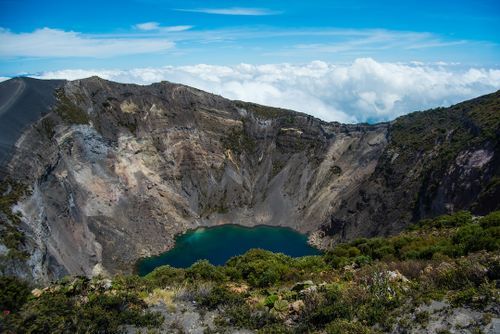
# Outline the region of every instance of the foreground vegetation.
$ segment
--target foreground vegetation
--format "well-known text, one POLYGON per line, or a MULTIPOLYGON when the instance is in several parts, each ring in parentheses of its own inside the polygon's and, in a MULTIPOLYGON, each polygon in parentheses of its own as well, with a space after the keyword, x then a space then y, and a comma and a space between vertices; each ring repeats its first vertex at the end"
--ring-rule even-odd
MULTIPOLYGON (((484 315, 480 320, 467 325, 470 332, 479 332, 494 317, 498 317, 498 308, 489 306, 498 305, 499 291, 497 287, 500 276, 500 210, 478 219, 466 212, 423 221, 397 236, 385 238, 360 239, 337 246, 323 255, 294 258, 261 250, 253 250, 229 260, 225 266, 214 266, 206 261, 199 261, 189 268, 181 269, 163 266, 144 277, 132 275, 117 275, 112 280, 99 277, 91 279, 81 277, 65 279, 42 290, 32 288, 14 278, 0 277, 1 331, 15 333, 65 332, 70 333, 111 333, 123 331, 130 326, 142 328, 143 332, 161 330, 161 326, 175 332, 176 323, 164 323, 164 316, 187 304, 201 314, 211 312, 216 315, 213 324, 206 327, 205 332, 222 332, 238 328, 250 329, 260 333, 349 333, 407 332, 425 327, 431 315, 422 306, 431 301, 444 300, 452 309, 461 307, 481 311, 484 315)), ((443 334, 450 328, 442 328, 443 334)))

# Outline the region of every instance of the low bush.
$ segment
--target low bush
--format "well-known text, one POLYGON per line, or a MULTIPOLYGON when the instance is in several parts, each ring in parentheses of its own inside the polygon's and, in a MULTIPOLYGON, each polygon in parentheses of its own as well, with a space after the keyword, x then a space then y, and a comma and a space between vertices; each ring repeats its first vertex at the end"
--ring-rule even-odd
POLYGON ((13 311, 14 312, 18 310, 25 304, 28 299, 30 295, 30 291, 29 287, 27 283, 19 279, 14 277, 4 276, 0 276, 0 312, 8 311, 9 312, 13 311))
POLYGON ((293 269, 293 262, 291 258, 282 254, 277 254, 259 249, 252 249, 243 255, 232 258, 226 264, 228 267, 233 268, 239 273, 237 277, 232 277, 245 279, 250 284, 255 287, 267 287, 284 280, 284 277, 291 273, 293 269))
POLYGON ((4 318, 4 327, 7 332, 26 333, 51 333, 55 332, 68 333, 95 333, 99 332, 114 333, 120 333, 123 325, 132 325, 140 327, 158 327, 163 321, 162 316, 156 313, 145 312, 146 306, 143 300, 139 298, 135 290, 114 290, 113 294, 97 290, 93 286, 94 282, 84 279, 77 278, 70 282, 63 282, 55 289, 41 293, 38 297, 34 296, 15 313, 10 314, 4 318))
POLYGON ((235 305, 240 305, 245 303, 245 299, 241 294, 230 291, 227 287, 221 286, 215 286, 206 296, 202 296, 198 298, 197 302, 201 305, 210 309, 214 309, 220 306, 235 305))
POLYGON ((452 215, 441 216, 431 220, 425 220, 411 227, 408 232, 392 237, 387 238, 357 239, 351 242, 337 245, 325 254, 325 261, 335 268, 340 268, 353 263, 360 265, 369 263, 373 260, 382 260, 388 262, 396 260, 430 260, 439 257, 455 258, 482 250, 491 251, 496 251, 500 249, 500 211, 493 212, 475 221, 469 212, 462 211, 452 215))
POLYGON ((358 322, 351 321, 343 319, 336 319, 327 325, 325 329, 326 333, 331 334, 347 334, 345 333, 354 334, 369 334, 374 333, 371 328, 358 322))
POLYGON ((213 265, 207 260, 200 260, 195 263, 185 271, 185 276, 192 281, 208 280, 213 281, 219 282, 225 280, 225 275, 223 269, 219 267, 213 265))
POLYGON ((170 285, 174 283, 179 283, 183 281, 186 275, 185 270, 177 268, 172 267, 168 265, 166 265, 159 267, 155 268, 152 272, 145 276, 145 280, 146 280, 153 286, 162 288, 166 286, 170 285))

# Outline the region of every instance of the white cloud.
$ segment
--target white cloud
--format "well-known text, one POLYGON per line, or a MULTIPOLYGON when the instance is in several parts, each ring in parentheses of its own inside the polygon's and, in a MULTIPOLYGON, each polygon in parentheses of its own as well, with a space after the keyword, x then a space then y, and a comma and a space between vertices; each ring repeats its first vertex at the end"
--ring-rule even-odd
POLYGON ((161 26, 158 22, 143 22, 145 23, 140 23, 135 25, 134 27, 139 30, 144 31, 149 31, 170 32, 176 32, 185 31, 190 29, 194 27, 190 25, 165 26, 161 26))
POLYGON ((0 82, 6 81, 7 80, 11 78, 8 77, 4 77, 0 76, 0 82))
POLYGON ((135 27, 137 29, 147 31, 155 30, 159 29, 160 26, 158 22, 146 22, 144 23, 136 24, 135 27))
POLYGON ((0 28, 0 57, 108 57, 159 52, 172 48, 174 43, 163 38, 136 38, 102 37, 82 34, 77 32, 46 28, 38 29, 30 33, 14 33, 8 30, 0 28))
POLYGON ((424 64, 416 62, 407 64, 378 62, 370 58, 360 58, 349 64, 341 65, 316 61, 303 65, 281 64, 257 65, 242 64, 234 66, 218 66, 201 64, 190 66, 151 68, 140 68, 128 70, 67 70, 42 73, 39 78, 53 78, 76 79, 96 75, 113 81, 147 84, 164 80, 186 84, 233 99, 237 99, 301 111, 328 121, 355 122, 391 120, 400 115, 413 111, 449 105, 500 89, 500 69, 464 68, 451 65, 424 64))
POLYGON ((179 32, 188 30, 194 27, 190 25, 177 25, 179 26, 174 26, 160 27, 160 31, 165 32, 179 32))
POLYGON ((208 14, 225 15, 248 16, 259 16, 276 15, 282 13, 278 11, 273 11, 268 9, 256 8, 245 8, 233 7, 231 8, 209 8, 187 9, 176 9, 179 11, 191 12, 208 14))

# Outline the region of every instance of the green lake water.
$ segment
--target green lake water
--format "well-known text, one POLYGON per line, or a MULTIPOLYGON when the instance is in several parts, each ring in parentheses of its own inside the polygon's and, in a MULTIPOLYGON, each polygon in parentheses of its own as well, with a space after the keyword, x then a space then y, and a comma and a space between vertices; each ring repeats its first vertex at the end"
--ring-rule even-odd
POLYGON ((259 248, 282 253, 294 257, 321 254, 318 250, 307 244, 307 236, 287 228, 264 226, 249 228, 236 225, 224 225, 210 228, 200 228, 186 233, 177 237, 174 248, 157 256, 143 259, 139 262, 137 267, 139 275, 143 276, 154 270, 156 267, 168 264, 173 267, 184 268, 188 267, 198 260, 205 259, 215 265, 221 265, 234 256, 240 255, 253 248, 259 248))

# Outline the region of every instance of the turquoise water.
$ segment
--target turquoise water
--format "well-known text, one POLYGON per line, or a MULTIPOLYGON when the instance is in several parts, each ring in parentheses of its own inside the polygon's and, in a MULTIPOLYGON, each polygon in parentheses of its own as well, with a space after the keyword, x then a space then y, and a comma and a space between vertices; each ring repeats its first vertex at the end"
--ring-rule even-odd
POLYGON ((159 266, 168 264, 174 267, 183 268, 188 267, 198 260, 206 259, 215 265, 222 265, 231 257, 242 254, 253 248, 259 248, 282 253, 295 257, 320 254, 318 250, 308 245, 306 236, 287 228, 264 226, 249 228, 236 225, 225 225, 211 228, 200 228, 186 233, 176 238, 175 248, 158 256, 143 259, 138 264, 138 273, 142 276, 147 274, 159 266))

